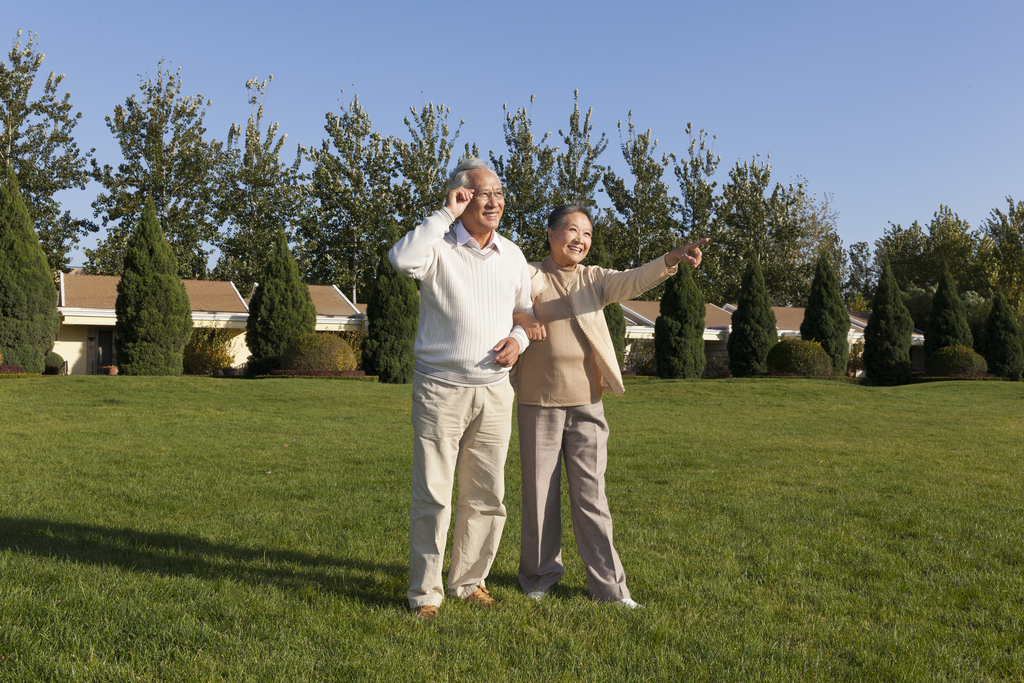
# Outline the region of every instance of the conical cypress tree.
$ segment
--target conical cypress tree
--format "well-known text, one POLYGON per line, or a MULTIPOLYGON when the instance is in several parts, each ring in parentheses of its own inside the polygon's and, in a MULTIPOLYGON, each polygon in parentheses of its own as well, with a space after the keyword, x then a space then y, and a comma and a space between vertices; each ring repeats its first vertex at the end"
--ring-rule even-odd
POLYGON ((694 281, 689 263, 680 262, 677 274, 668 279, 661 303, 660 315, 655 322, 654 342, 655 356, 659 378, 700 378, 706 366, 704 350, 705 308, 703 296, 694 281))
POLYGON ((57 309, 57 294, 52 274, 21 195, 13 168, 8 165, 5 180, 0 190, 0 353, 5 364, 21 366, 28 373, 39 373, 43 372, 45 356, 53 347, 59 325, 57 309))
MULTIPOLYGON (((603 310, 606 322, 611 338, 620 370, 624 368, 624 364, 626 340, 625 338, 626 326, 623 309, 619 303, 612 303, 605 306, 603 310)), ((611 269, 612 263, 603 239, 603 231, 594 229, 590 251, 587 258, 592 264, 602 268, 611 269)))
POLYGON ((193 324, 189 299, 178 274, 177 261, 160 227, 152 197, 148 199, 138 224, 129 237, 125 247, 122 275, 117 287, 115 341, 119 373, 134 375, 178 375, 182 373, 184 347, 191 336, 193 324))
POLYGON ((730 371, 733 376, 743 377, 766 373, 767 354, 777 341, 776 319, 773 311, 758 258, 754 255, 748 262, 741 284, 741 289, 736 311, 731 315, 731 330, 727 343, 730 371))
POLYGON ((982 349, 990 371, 994 374, 1016 381, 1020 381, 1024 372, 1024 350, 1021 343, 1019 327, 1014 313, 1001 289, 997 289, 984 328, 982 349))
MULTIPOLYGON (((369 326, 362 350, 362 367, 367 374, 376 375, 381 383, 410 383, 413 378, 415 361, 413 353, 418 323, 419 300, 414 280, 397 273, 386 256, 379 260, 376 272, 375 284, 367 306, 369 326)), ((393 222, 387 238, 390 244, 396 243, 400 237, 397 225, 393 222)))
POLYGON ((817 261, 808 302, 800 329, 801 339, 818 342, 830 357, 833 375, 845 375, 849 357, 849 347, 848 336, 850 325, 850 320, 841 295, 837 276, 826 255, 823 251, 817 261))
POLYGON ((864 363, 867 376, 885 384, 908 384, 911 380, 911 369, 910 352, 913 321, 903 302, 898 286, 886 260, 876 288, 871 317, 865 331, 864 363))
POLYGON ((315 332, 316 311, 307 286, 301 280, 298 268, 290 251, 284 231, 281 229, 267 261, 266 268, 249 304, 249 314, 246 330, 246 342, 251 355, 247 365, 248 374, 266 374, 278 367, 280 357, 291 340, 302 334, 315 332))
POLYGON ((958 294, 955 282, 946 263, 944 263, 936 291, 932 301, 932 306, 925 332, 924 350, 926 358, 939 349, 949 346, 964 346, 970 349, 973 345, 973 339, 967 319, 966 309, 958 294))

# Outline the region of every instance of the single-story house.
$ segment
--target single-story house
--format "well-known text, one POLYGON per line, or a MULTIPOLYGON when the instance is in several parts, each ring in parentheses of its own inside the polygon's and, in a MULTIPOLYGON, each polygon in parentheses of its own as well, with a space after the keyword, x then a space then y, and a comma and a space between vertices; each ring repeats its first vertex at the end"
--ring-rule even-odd
MULTIPOLYGON (((737 305, 727 304, 721 307, 706 303, 705 326, 705 354, 710 364, 713 358, 726 363, 728 359, 726 344, 731 326, 731 316, 737 305)), ((626 339, 653 338, 654 322, 660 315, 660 302, 644 301, 627 301, 622 304, 627 326, 626 339)), ((776 320, 778 338, 800 338, 800 326, 803 321, 805 309, 794 307, 772 307, 776 320)), ((847 339, 851 345, 863 340, 867 323, 870 317, 870 311, 848 311, 851 324, 847 339)), ((911 340, 911 361, 913 372, 924 371, 924 333, 914 328, 911 340)))
MULTIPOLYGON (((99 374, 103 367, 117 364, 114 336, 116 318, 115 307, 119 277, 91 275, 74 272, 60 275, 58 284, 59 294, 58 309, 60 324, 54 350, 67 361, 69 374, 99 374)), ((233 332, 230 349, 235 367, 246 362, 250 356, 244 333, 248 317, 248 305, 231 282, 183 280, 183 284, 188 295, 195 327, 226 329, 233 332)), ((365 329, 366 318, 336 286, 310 285, 309 291, 317 312, 316 331, 336 331, 365 329)))
MULTIPOLYGON (((54 350, 67 361, 69 374, 99 374, 102 367, 117 364, 114 337, 118 276, 88 275, 74 272, 60 274, 58 284, 58 310, 60 322, 54 350)), ((237 331, 232 340, 232 350, 236 364, 243 362, 249 356, 243 335, 248 317, 248 307, 231 282, 184 280, 183 284, 190 300, 193 322, 196 327, 209 327, 237 331)))

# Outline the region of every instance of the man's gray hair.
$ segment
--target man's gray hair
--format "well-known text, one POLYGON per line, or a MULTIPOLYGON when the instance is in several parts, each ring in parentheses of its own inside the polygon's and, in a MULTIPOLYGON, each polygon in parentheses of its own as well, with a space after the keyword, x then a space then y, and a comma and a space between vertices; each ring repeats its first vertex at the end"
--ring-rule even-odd
POLYGON ((467 181, 469 174, 476 170, 484 169, 496 174, 487 162, 477 157, 465 157, 456 167, 451 173, 447 187, 447 192, 460 187, 464 187, 467 181))

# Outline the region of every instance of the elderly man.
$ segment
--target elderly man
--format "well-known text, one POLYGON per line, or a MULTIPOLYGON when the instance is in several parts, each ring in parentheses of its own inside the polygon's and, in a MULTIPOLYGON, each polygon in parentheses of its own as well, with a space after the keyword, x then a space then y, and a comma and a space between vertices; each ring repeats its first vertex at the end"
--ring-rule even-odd
POLYGON ((459 489, 448 588, 450 594, 487 608, 495 604, 484 583, 494 559, 505 522, 504 468, 511 431, 511 414, 514 395, 507 373, 529 342, 523 329, 512 324, 513 313, 531 310, 529 267, 517 246, 496 233, 505 204, 498 176, 479 158, 467 158, 451 173, 445 205, 395 244, 388 255, 396 271, 421 281, 419 323, 414 352, 416 358, 412 410, 414 441, 410 529, 410 577, 408 594, 409 606, 421 620, 434 618, 443 599, 442 565, 450 517, 454 472, 458 470, 459 489))

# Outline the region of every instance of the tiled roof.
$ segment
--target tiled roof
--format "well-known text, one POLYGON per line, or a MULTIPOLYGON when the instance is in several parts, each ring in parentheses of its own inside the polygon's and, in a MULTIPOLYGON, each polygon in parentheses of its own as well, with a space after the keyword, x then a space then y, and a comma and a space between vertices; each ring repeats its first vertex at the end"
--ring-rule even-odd
MULTIPOLYGON (((63 279, 63 293, 62 305, 69 308, 102 309, 114 310, 116 304, 118 276, 107 276, 76 274, 64 274, 63 279)), ((247 308, 230 282, 216 281, 196 281, 184 280, 183 284, 189 298, 191 310, 196 312, 247 313, 247 308)))
POLYGON ((332 285, 308 285, 309 291, 318 315, 329 316, 354 316, 360 312, 350 304, 346 298, 332 285))
MULTIPOLYGON (((628 320, 630 317, 629 310, 649 321, 654 322, 660 315, 660 302, 654 301, 639 301, 631 300, 621 304, 628 320)), ((731 325, 731 317, 729 313, 712 304, 705 304, 705 327, 724 327, 731 325)), ((632 321, 642 325, 639 321, 632 321)))

